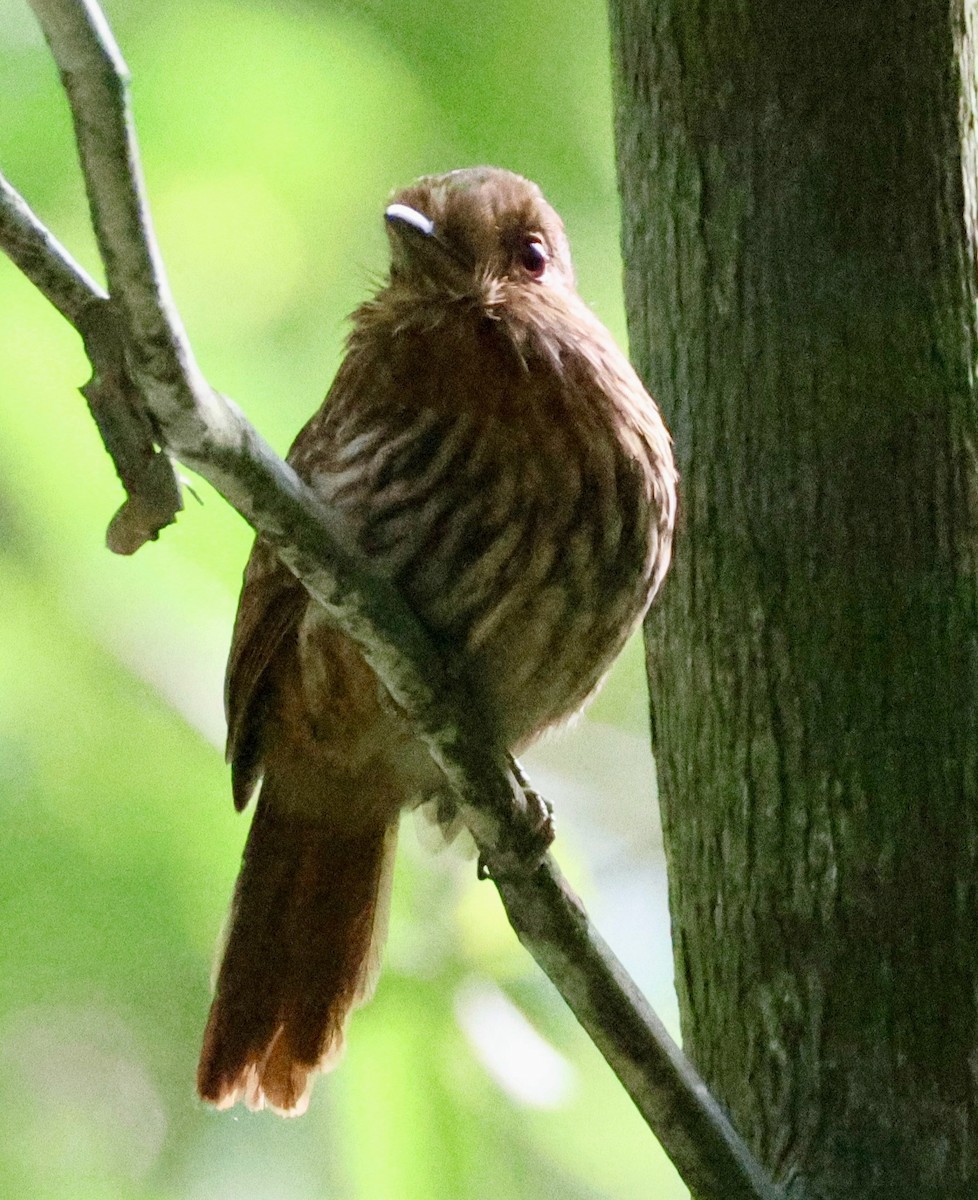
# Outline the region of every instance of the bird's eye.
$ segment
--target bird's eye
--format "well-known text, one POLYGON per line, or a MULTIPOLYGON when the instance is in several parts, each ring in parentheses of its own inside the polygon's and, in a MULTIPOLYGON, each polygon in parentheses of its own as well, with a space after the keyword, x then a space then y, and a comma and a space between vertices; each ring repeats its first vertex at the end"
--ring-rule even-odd
POLYGON ((537 236, 532 236, 525 239, 520 248, 519 259, 522 266, 531 277, 539 279, 545 273, 549 259, 547 250, 542 240, 537 236))

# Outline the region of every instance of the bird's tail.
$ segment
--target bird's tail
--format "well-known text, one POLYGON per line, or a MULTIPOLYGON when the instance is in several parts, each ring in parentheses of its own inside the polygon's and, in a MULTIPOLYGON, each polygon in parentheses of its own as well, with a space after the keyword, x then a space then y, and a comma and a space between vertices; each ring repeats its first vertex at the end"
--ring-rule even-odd
POLYGON ((313 1072, 334 1067, 342 1051, 346 1021, 353 1008, 369 999, 375 986, 387 924, 397 822, 352 835, 341 835, 308 817, 288 812, 275 798, 266 775, 232 903, 226 944, 203 1042, 197 1078, 200 1097, 222 1109, 242 1100, 253 1110, 269 1106, 283 1115, 299 1115, 307 1108, 313 1072))

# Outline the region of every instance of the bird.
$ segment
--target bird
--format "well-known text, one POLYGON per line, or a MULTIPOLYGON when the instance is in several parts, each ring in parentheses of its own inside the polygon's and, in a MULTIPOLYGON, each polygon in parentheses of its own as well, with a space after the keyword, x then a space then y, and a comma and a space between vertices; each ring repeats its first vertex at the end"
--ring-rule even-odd
MULTIPOLYGON (((578 293, 564 224, 533 181, 498 167, 473 167, 421 178, 393 195, 383 213, 390 246, 390 270, 374 294, 353 313, 345 354, 327 397, 298 435, 287 458, 299 476, 344 519, 361 553, 399 589, 449 670, 459 673, 480 705, 487 740, 502 752, 517 753, 583 708, 649 607, 669 565, 677 505, 677 476, 670 438, 660 412, 624 353, 578 293)), ((232 902, 197 1074, 198 1095, 220 1109, 239 1102, 293 1116, 306 1110, 315 1073, 337 1065, 349 1015, 374 992, 386 930, 400 812, 439 796, 445 785, 433 761, 358 649, 258 535, 245 570, 226 674, 227 752, 237 810, 259 793, 232 902)))

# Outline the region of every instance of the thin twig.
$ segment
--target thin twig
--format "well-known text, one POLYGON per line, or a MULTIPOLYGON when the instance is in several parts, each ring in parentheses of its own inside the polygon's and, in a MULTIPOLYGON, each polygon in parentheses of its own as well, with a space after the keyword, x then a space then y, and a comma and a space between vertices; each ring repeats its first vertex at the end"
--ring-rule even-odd
POLYGON ((52 236, 5 177, 0 172, 0 247, 70 323, 77 328, 84 319, 86 308, 107 301, 108 296, 74 259, 59 241, 52 236))
POLYGON ((94 369, 93 378, 81 389, 128 497, 111 521, 107 533, 107 544, 115 553, 130 554, 174 521, 182 506, 181 491, 168 456, 156 447, 156 433, 131 377, 125 355, 126 334, 106 294, 47 229, 8 181, 0 173, 0 246, 47 298, 80 332, 94 369))
MULTIPOLYGON (((605 1056, 699 1200, 777 1200, 779 1195, 591 923, 548 854, 540 862, 536 797, 525 794, 503 761, 482 741, 477 704, 446 675, 425 634, 397 592, 360 557, 346 528, 271 450, 231 403, 211 390, 199 374, 166 287, 142 191, 128 99, 127 71, 95 0, 32 0, 68 90, 97 237, 114 305, 121 318, 134 382, 165 448, 201 474, 263 535, 346 633, 356 641, 397 702, 412 719, 457 796, 519 937, 546 971, 605 1056)), ((36 230, 31 252, 53 271, 56 256, 43 230, 36 230)))

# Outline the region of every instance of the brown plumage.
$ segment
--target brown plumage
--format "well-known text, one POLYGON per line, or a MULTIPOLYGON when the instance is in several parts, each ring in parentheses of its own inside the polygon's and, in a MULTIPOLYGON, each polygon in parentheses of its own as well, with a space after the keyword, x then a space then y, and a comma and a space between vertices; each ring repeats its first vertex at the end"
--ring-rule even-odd
MULTIPOLYGON (((669 564, 676 482, 669 439, 654 403, 612 338, 576 294, 564 228, 535 185, 509 172, 482 167, 423 179, 398 194, 386 214, 392 249, 390 280, 355 313, 346 356, 325 403, 298 435, 288 459, 323 498, 343 512, 365 552, 396 582, 451 665, 465 672, 490 717, 486 735, 515 752, 584 704, 643 615, 669 564)), ((201 1096, 223 1107, 239 1099, 288 1114, 305 1110, 313 1071, 331 1066, 341 1050, 347 1016, 372 990, 385 929, 392 857, 399 811, 437 793, 438 774, 358 651, 328 620, 270 549, 258 539, 247 566, 227 674, 228 749, 236 807, 243 809, 260 780, 261 789, 231 912, 230 928, 197 1076, 201 1096)))

